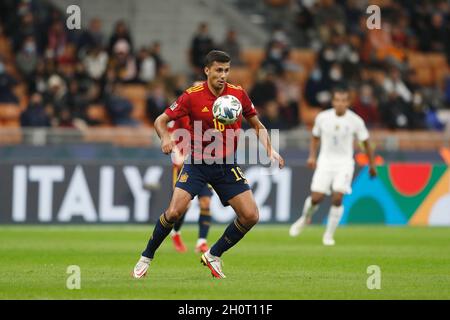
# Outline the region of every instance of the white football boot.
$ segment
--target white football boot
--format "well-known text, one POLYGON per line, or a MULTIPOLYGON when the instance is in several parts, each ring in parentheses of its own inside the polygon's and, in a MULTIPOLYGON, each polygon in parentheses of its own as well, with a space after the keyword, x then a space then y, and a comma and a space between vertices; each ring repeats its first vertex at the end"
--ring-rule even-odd
POLYGON ((204 253, 201 257, 201 263, 209 268, 213 277, 218 278, 226 278, 226 277, 222 271, 222 261, 220 257, 214 256, 210 254, 209 249, 208 251, 204 253))
POLYGON ((332 238, 334 237, 325 233, 322 240, 324 246, 334 246, 335 244, 335 240, 332 238))
POLYGON ((292 225, 289 230, 289 235, 292 237, 297 237, 303 230, 306 226, 307 224, 307 220, 303 215, 293 224, 292 225))
POLYGON ((134 268, 133 273, 133 277, 139 279, 145 277, 151 261, 151 259, 143 256, 142 255, 134 268))

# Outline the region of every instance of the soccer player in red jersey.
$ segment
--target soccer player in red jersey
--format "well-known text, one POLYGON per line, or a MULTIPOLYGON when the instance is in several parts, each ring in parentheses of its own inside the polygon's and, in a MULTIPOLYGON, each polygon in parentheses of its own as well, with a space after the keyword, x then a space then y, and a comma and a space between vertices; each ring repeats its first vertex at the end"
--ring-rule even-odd
POLYGON ((157 249, 170 232, 175 222, 178 221, 189 205, 190 201, 198 194, 205 183, 210 183, 224 205, 231 205, 237 216, 235 220, 227 226, 223 234, 217 241, 201 258, 202 263, 208 267, 214 277, 219 278, 225 278, 222 268, 222 262, 221 257, 223 253, 238 243, 251 228, 258 222, 259 212, 251 190, 236 161, 237 133, 241 127, 242 116, 246 118, 265 148, 270 159, 278 162, 280 169, 284 167, 284 160, 272 147, 266 129, 259 120, 255 109, 246 92, 240 87, 227 83, 227 79, 230 71, 230 58, 228 54, 221 51, 213 50, 206 55, 204 71, 208 80, 201 85, 192 87, 186 91, 161 115, 155 120, 155 128, 161 140, 161 148, 164 153, 169 154, 174 151, 176 145, 167 129, 167 123, 185 116, 190 118, 191 157, 184 165, 175 187, 168 209, 162 214, 157 222, 152 235, 133 272, 134 278, 141 278, 145 275, 157 249), (219 96, 234 95, 242 104, 242 115, 234 124, 225 125, 219 122, 213 117, 212 108, 214 102, 219 96), (221 143, 221 148, 210 149, 211 140, 204 137, 213 131, 216 140, 221 143), (231 148, 228 142, 234 140, 231 148), (233 159, 232 164, 228 159, 233 159))

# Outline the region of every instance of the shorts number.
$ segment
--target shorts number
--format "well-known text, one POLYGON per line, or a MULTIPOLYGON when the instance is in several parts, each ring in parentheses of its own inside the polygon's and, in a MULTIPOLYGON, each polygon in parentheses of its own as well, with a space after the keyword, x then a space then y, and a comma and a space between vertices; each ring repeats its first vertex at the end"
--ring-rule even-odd
POLYGON ((237 168, 232 168, 231 170, 234 174, 236 178, 236 181, 241 181, 239 180, 245 179, 245 177, 240 167, 235 167, 237 168))
POLYGON ((225 129, 225 125, 217 120, 218 119, 213 119, 213 121, 215 129, 221 131, 219 132, 223 132, 225 129))

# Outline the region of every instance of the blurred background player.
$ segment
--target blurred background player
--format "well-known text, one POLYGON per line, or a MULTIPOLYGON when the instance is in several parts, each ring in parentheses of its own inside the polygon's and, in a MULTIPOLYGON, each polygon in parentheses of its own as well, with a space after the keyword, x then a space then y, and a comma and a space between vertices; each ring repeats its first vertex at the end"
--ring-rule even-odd
POLYGON ((298 236, 307 224, 311 222, 311 217, 317 210, 324 197, 332 192, 332 205, 329 212, 326 230, 323 236, 323 244, 327 246, 335 245, 334 234, 344 210, 342 203, 344 194, 351 194, 351 185, 354 169, 353 149, 355 137, 362 142, 369 160, 369 172, 371 177, 376 177, 376 171, 372 151, 369 144, 369 133, 362 118, 349 109, 350 105, 350 96, 347 87, 342 86, 334 89, 332 93, 332 108, 319 113, 315 119, 310 147, 310 153, 307 163, 310 168, 315 169, 311 185, 311 194, 305 201, 302 215, 291 227, 289 231, 290 236, 294 237, 298 236), (320 153, 317 161, 316 161, 319 144, 320 143, 320 153))
MULTIPOLYGON (((200 209, 200 213, 198 222, 199 228, 197 243, 195 248, 195 252, 199 253, 199 252, 203 253, 208 250, 207 237, 211 223, 210 201, 213 194, 211 185, 206 184, 205 185, 198 195, 200 209)), ((180 230, 184 222, 186 214, 185 212, 182 217, 175 223, 171 232, 171 236, 174 247, 179 252, 186 252, 187 248, 182 239, 180 230)), ((179 147, 177 151, 173 154, 173 179, 173 186, 174 188, 179 175, 181 172, 185 154, 180 154, 183 151, 188 149, 184 147, 179 147)), ((188 117, 183 117, 168 123, 168 130, 171 134, 176 130, 182 128, 188 130, 190 125, 188 117)), ((194 86, 200 84, 195 82, 194 86)), ((184 141, 179 141, 176 143, 181 143, 184 141)))

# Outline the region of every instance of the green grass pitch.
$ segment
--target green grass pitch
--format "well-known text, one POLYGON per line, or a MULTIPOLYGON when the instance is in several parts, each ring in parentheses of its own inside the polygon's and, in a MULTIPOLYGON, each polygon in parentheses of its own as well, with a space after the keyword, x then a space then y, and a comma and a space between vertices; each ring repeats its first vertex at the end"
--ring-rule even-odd
MULTIPOLYGON (((146 278, 139 280, 131 279, 130 273, 146 243, 153 226, 0 226, 0 299, 220 299, 441 299, 450 299, 450 228, 429 228, 366 226, 351 226, 341 227, 337 230, 335 247, 325 247, 320 243, 324 226, 312 226, 297 238, 289 238, 287 225, 258 225, 235 247, 223 255, 226 279, 213 279, 208 269, 200 264, 200 256, 193 252, 197 231, 196 225, 184 226, 183 235, 190 252, 183 254, 175 252, 168 238, 157 253, 146 278), (66 281, 69 276, 66 272, 69 265, 78 265, 81 269, 81 290, 70 290, 66 288, 66 281), (367 268, 371 265, 378 265, 381 269, 381 289, 368 290, 367 285, 367 268)), ((225 225, 213 225, 209 238, 211 243, 218 238, 224 229, 225 225)))

